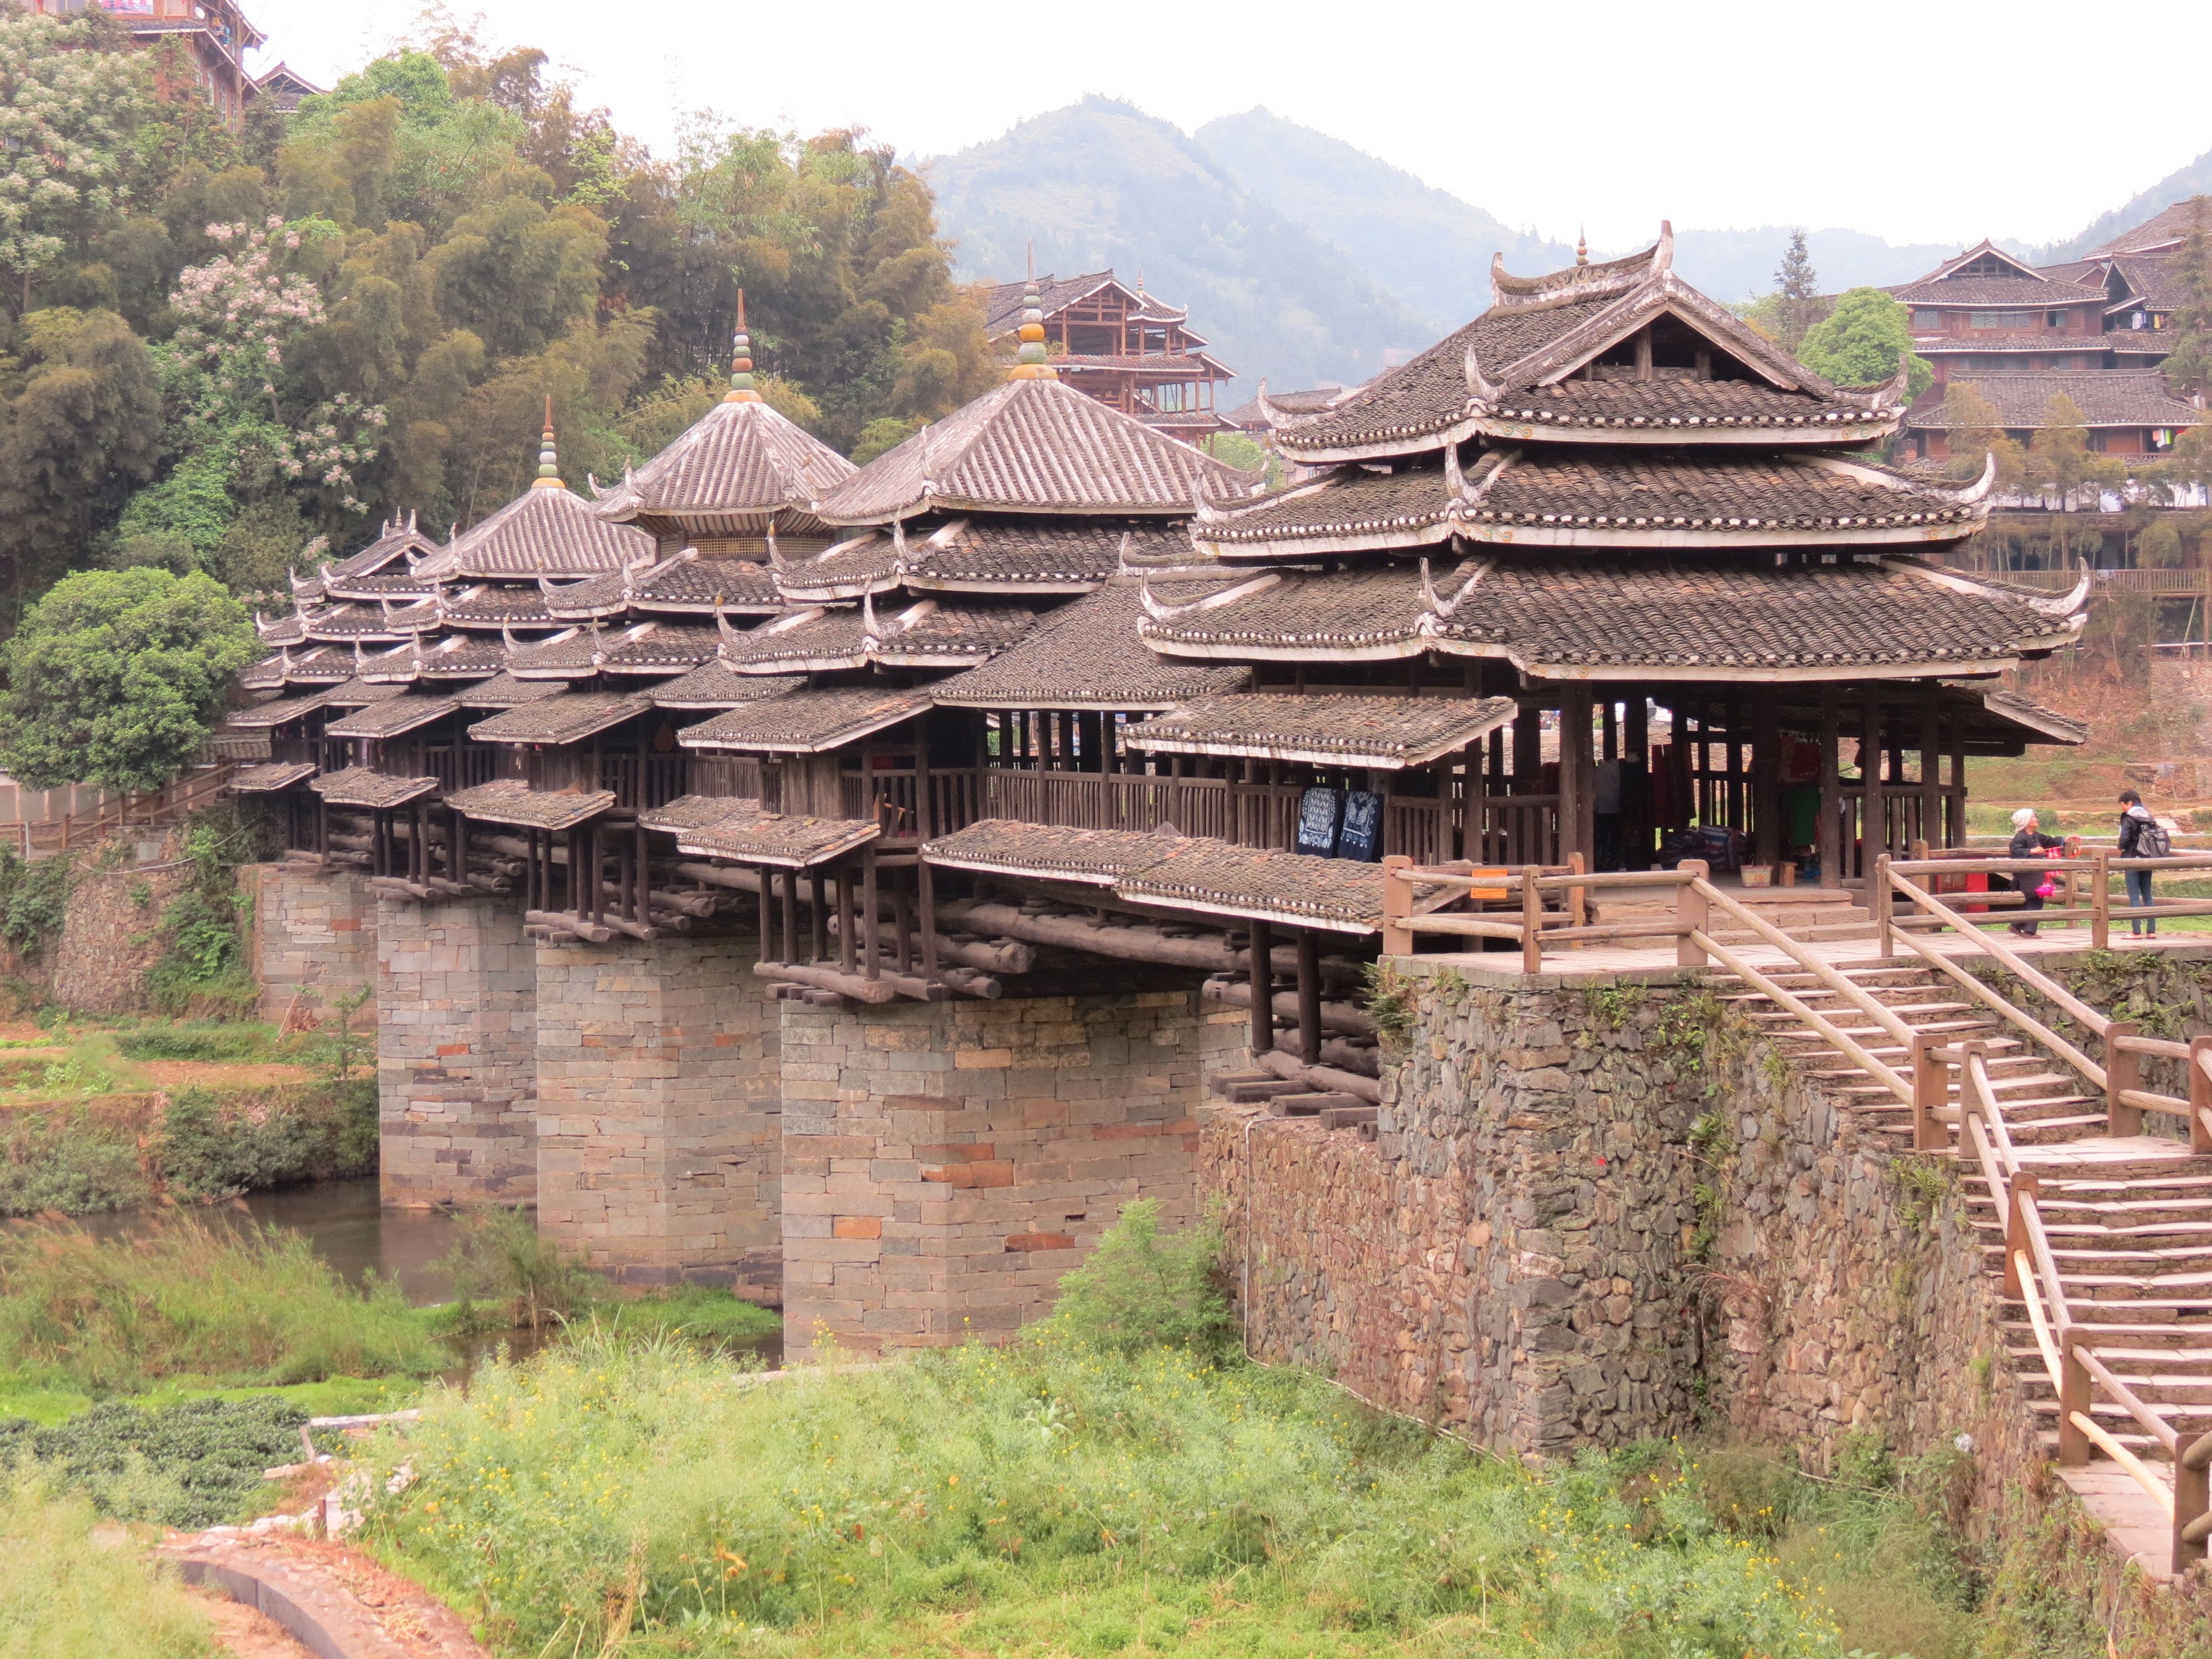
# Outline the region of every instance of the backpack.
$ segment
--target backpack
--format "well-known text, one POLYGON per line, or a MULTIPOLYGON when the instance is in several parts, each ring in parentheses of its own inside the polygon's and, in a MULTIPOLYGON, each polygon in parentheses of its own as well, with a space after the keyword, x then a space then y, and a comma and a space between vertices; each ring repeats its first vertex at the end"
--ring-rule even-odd
POLYGON ((2138 857, 2158 859, 2170 858, 2173 855, 2170 832, 2166 824, 2153 817, 2141 827, 2136 838, 2136 853, 2138 857))

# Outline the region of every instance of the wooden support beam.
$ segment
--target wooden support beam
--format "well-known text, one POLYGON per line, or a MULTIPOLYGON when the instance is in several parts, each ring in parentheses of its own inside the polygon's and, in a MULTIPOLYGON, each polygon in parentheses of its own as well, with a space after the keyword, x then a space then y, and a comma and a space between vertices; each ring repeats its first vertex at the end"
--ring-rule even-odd
POLYGON ((1775 866, 1786 855, 1787 844, 1783 835, 1781 737, 1778 706, 1771 697, 1760 697, 1753 706, 1752 812, 1755 841, 1755 862, 1775 866))
POLYGON ((1321 1060, 1323 1034, 1322 1018, 1322 990, 1319 941, 1311 928, 1301 928, 1297 938, 1297 1029, 1300 1058, 1309 1066, 1321 1060))
MULTIPOLYGON (((1355 1003, 1323 1000, 1320 1007, 1321 1024, 1323 1033, 1373 1038, 1378 1034, 1373 1018, 1355 1003)), ((1233 1007, 1249 1008, 1250 988, 1246 980, 1224 975, 1207 979, 1200 988, 1204 998, 1233 1007)), ((1293 1019, 1298 1018, 1297 997, 1292 991, 1275 994, 1273 1012, 1280 1018, 1293 1019)))
POLYGON ((1859 875, 1871 876, 1876 859, 1889 851, 1883 781, 1883 726, 1881 705, 1877 693, 1869 690, 1863 703, 1859 760, 1862 789, 1859 875))
POLYGON ((1820 695, 1819 781, 1820 801, 1816 846, 1821 886, 1839 887, 1843 879, 1840 819, 1842 799, 1839 771, 1840 731, 1836 694, 1833 687, 1824 687, 1820 695))
POLYGON ((1306 1066, 1292 1056, 1271 1050, 1255 1057, 1260 1066, 1283 1080, 1297 1084, 1312 1092, 1346 1092, 1370 1103, 1380 1103, 1379 1080, 1324 1066, 1306 1066))
MULTIPOLYGON (((1079 951, 1120 959, 1195 969, 1214 973, 1243 972, 1249 967, 1250 952, 1230 948, 1223 933, 1170 933, 1158 925, 1133 919, 1103 922, 1071 915, 1026 915, 1018 906, 951 898, 934 906, 939 924, 1035 944, 1079 951)), ((1274 951, 1274 970, 1285 973, 1295 972, 1294 951, 1274 951)))
POLYGON ((861 849, 860 943, 866 964, 866 975, 872 979, 880 976, 879 909, 874 846, 869 844, 861 849))
POLYGON ((1945 842, 1942 791, 1941 687, 1932 678, 1925 684, 1917 729, 1920 771, 1920 814, 1919 836, 1932 848, 1942 848, 1945 842))
POLYGON ((1255 1055, 1270 1052, 1273 1046, 1272 971, 1272 924, 1256 919, 1250 923, 1249 975, 1251 1018, 1249 1047, 1255 1055))

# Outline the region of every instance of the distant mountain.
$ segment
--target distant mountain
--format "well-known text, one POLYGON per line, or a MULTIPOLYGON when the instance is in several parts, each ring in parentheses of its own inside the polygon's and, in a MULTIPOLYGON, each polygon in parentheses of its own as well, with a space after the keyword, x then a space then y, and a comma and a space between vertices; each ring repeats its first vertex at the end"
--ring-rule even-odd
MULTIPOLYGON (((1733 302, 1773 292, 1777 270, 1793 231, 1790 226, 1770 225, 1740 230, 1676 229, 1675 267, 1688 282, 1717 301, 1733 302)), ((1904 283, 1926 273, 1970 244, 1893 244, 1857 230, 1833 228, 1808 232, 1808 248, 1823 293, 1837 293, 1860 286, 1885 286, 1904 283)))
POLYGON ((2102 215, 2076 236, 2034 252, 2039 263, 2055 264, 2081 258, 2095 248, 2176 204, 2199 194, 2212 193, 2212 150, 2209 150, 2113 211, 2102 215))
POLYGON ((1249 191, 1327 239, 1429 325, 1422 344, 1471 319, 1490 304, 1489 273, 1493 254, 1503 250, 1509 269, 1523 274, 1554 270, 1573 259, 1573 247, 1510 229, 1489 214, 1341 141, 1257 107, 1202 125, 1192 137, 1249 191))
POLYGON ((956 261, 962 277, 1006 280, 1022 275, 1026 240, 1034 237, 1038 270, 1065 276, 1111 266, 1172 303, 1188 307, 1193 325, 1241 378, 1231 395, 1243 397, 1262 374, 1282 390, 1330 380, 1355 384, 1380 370, 1389 352, 1409 353, 1430 344, 1438 330, 1320 234, 1245 187, 1226 167, 1178 129, 1120 101, 1097 97, 1021 123, 1001 138, 921 164, 936 194, 940 228, 957 241, 956 261))

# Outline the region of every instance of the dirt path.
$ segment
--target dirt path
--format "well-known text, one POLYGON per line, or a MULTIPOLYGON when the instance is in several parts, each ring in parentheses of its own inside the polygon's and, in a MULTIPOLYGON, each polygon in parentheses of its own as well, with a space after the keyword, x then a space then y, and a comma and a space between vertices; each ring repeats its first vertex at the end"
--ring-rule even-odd
MULTIPOLYGON (((240 1659, 293 1659, 309 1650, 354 1659, 489 1659, 457 1617, 428 1592, 345 1544, 273 1534, 248 1537, 219 1532, 177 1538, 161 1547, 161 1554, 178 1564, 187 1579, 213 1595, 248 1601, 278 1615, 306 1641, 287 1638, 289 1648, 238 1646, 226 1626, 224 1638, 240 1659)), ((259 1632, 276 1622, 257 1611, 240 1629, 240 1639, 259 1639, 259 1632)))

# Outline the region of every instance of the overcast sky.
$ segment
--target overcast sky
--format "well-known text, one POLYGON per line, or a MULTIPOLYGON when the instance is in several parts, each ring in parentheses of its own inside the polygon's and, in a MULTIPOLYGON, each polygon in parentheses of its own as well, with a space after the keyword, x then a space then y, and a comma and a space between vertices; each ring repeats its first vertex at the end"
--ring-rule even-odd
MULTIPOLYGON (((817 129, 860 123, 906 155, 929 155, 979 143, 1090 91, 1122 97, 1185 128, 1258 104, 1344 139, 1519 226, 1619 247, 1648 239, 1662 216, 1683 228, 1784 223, 1859 228, 1896 242, 2008 237, 2040 243, 2067 235, 2212 146, 2212 116, 2185 67, 2212 52, 2212 8, 2166 5, 2130 14, 2132 40, 2116 47, 2095 10, 2033 0, 1861 5, 1528 0, 1512 5, 1360 0, 1242 7, 985 5, 965 0, 848 0, 773 5, 735 0, 460 0, 493 42, 543 46, 626 129, 665 149, 682 113, 708 107, 746 125, 817 129)), ((258 66, 283 58, 318 80, 356 65, 412 27, 421 0, 245 0, 270 41, 258 66)))

